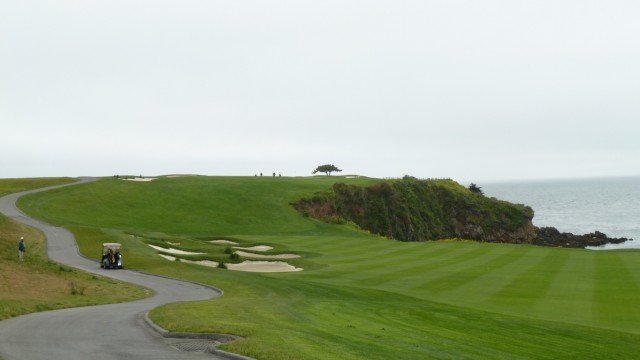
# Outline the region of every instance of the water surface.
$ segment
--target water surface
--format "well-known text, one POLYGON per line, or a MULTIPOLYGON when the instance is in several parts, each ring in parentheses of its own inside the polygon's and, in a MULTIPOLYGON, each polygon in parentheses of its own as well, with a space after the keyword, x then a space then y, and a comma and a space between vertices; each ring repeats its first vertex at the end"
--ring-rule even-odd
POLYGON ((618 245, 608 245, 604 248, 640 248, 640 177, 628 177, 624 178, 613 178, 535 181, 527 182, 499 182, 479 184, 486 195, 511 202, 524 204, 532 207, 535 213, 533 222, 537 227, 551 226, 556 227, 559 231, 577 234, 591 233, 597 230, 606 234, 610 237, 623 237, 635 239, 618 245))

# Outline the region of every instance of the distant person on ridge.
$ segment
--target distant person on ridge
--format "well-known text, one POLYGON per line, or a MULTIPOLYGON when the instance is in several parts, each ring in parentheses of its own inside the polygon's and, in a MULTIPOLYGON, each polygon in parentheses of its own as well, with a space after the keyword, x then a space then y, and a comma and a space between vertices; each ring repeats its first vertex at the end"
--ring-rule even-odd
POLYGON ((24 254, 26 250, 26 246, 24 242, 24 238, 22 237, 21 236, 18 247, 19 251, 19 260, 22 262, 24 259, 24 254))

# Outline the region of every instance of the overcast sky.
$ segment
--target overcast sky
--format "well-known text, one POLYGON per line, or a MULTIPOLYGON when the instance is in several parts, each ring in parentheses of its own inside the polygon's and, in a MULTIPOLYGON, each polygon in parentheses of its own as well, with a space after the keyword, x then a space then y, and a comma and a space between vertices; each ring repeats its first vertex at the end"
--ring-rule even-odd
POLYGON ((0 178, 130 174, 156 175, 180 173, 211 175, 250 175, 276 172, 288 176, 308 176, 317 165, 331 163, 345 170, 341 173, 380 177, 447 177, 461 182, 472 181, 640 175, 640 1, 515 1, 295 0, 289 1, 143 0, 0 1, 0 178))

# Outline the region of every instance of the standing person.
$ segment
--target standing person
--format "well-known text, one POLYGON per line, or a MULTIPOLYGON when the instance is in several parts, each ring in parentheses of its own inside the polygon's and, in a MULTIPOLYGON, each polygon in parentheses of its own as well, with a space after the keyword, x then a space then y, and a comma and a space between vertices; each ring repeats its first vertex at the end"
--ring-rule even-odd
POLYGON ((24 260, 24 254, 26 250, 26 246, 24 242, 24 238, 22 237, 21 236, 18 247, 19 251, 19 260, 22 261, 24 260))

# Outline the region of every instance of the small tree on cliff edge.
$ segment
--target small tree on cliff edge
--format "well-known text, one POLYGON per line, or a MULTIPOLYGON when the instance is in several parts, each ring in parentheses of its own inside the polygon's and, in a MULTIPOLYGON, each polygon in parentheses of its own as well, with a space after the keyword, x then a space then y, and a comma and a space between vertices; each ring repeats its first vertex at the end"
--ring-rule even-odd
POLYGON ((471 183, 468 188, 471 192, 481 195, 484 195, 482 190, 481 187, 480 187, 473 183, 471 183))
POLYGON ((327 165, 322 165, 317 167, 313 172, 313 174, 315 174, 319 172, 324 173, 328 176, 330 176, 332 172, 341 172, 342 170, 331 164, 325 164, 327 165))

